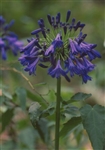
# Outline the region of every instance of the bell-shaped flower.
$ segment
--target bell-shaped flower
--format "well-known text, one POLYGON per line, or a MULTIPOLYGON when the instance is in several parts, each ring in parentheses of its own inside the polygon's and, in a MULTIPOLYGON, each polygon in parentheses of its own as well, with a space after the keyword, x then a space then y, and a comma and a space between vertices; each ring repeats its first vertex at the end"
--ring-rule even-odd
MULTIPOLYGON (((28 64, 26 68, 24 70, 29 72, 29 75, 34 74, 35 74, 36 68, 39 61, 39 57, 29 57, 28 60, 29 58, 28 64)), ((27 56, 26 59, 27 61, 27 56)))
POLYGON ((7 57, 6 52, 5 46, 5 42, 0 38, 0 50, 1 56, 3 60, 6 60, 7 57))
POLYGON ((60 60, 58 60, 56 65, 55 68, 51 67, 48 72, 48 74, 50 74, 54 79, 54 77, 59 78, 61 75, 65 77, 68 82, 70 82, 70 80, 68 76, 66 75, 66 71, 63 70, 60 64, 60 60))
POLYGON ((61 39, 61 35, 58 33, 56 37, 52 43, 48 48, 45 53, 45 55, 49 55, 50 53, 54 53, 54 52, 58 47, 58 49, 63 46, 63 41, 61 39))

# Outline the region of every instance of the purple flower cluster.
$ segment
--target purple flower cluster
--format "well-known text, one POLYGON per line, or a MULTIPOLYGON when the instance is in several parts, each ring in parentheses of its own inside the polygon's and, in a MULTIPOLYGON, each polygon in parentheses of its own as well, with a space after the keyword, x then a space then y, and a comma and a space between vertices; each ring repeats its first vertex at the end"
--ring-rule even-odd
POLYGON ((92 44, 85 42, 84 41, 87 35, 82 33, 82 29, 84 28, 85 24, 80 22, 79 20, 76 24, 76 21, 74 17, 70 23, 68 22, 70 17, 71 13, 72 12, 68 11, 66 17, 66 22, 62 22, 61 19, 61 15, 59 12, 55 17, 47 14, 47 18, 49 23, 51 27, 51 29, 45 27, 45 24, 43 19, 38 20, 38 22, 39 28, 31 32, 32 35, 36 36, 30 40, 28 38, 28 43, 21 51, 21 53, 23 53, 19 59, 19 60, 24 67, 25 65, 25 71, 28 71, 30 75, 35 74, 37 65, 38 65, 44 68, 48 68, 48 74, 52 76, 54 78, 59 78, 60 76, 64 76, 69 83, 70 81, 70 77, 68 77, 69 73, 72 78, 75 74, 81 76, 84 83, 85 83, 89 80, 91 80, 91 78, 88 74, 88 72, 92 71, 94 69, 95 65, 94 65, 90 62, 97 57, 100 58, 101 56, 99 52, 98 52, 94 49, 97 45, 96 44, 92 44))
POLYGON ((19 50, 21 49, 23 45, 22 42, 19 41, 17 35, 13 32, 9 31, 9 29, 14 23, 13 19, 9 24, 8 23, 7 25, 5 20, 1 15, 0 17, 0 53, 3 60, 6 60, 7 58, 7 53, 5 53, 9 50, 12 50, 13 54, 16 55, 17 55, 18 50, 19 50))

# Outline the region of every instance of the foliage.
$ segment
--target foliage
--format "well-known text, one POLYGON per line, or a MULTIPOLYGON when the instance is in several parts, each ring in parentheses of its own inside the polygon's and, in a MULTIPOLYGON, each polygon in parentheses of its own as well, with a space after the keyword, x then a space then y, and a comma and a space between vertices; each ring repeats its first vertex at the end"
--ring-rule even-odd
MULTIPOLYGON (((41 102, 42 98, 40 95, 33 93, 30 91, 24 88, 20 87, 18 87, 12 95, 11 95, 9 91, 3 92, 3 95, 1 96, 2 100, 2 110, 1 108, 2 116, 2 132, 4 132, 4 130, 8 130, 10 133, 12 129, 13 135, 12 134, 11 141, 6 143, 7 146, 8 144, 8 150, 11 144, 10 148, 13 147, 13 142, 15 137, 17 142, 15 145, 15 149, 21 147, 23 150, 24 148, 29 149, 37 147, 37 143, 35 146, 35 140, 36 142, 39 138, 41 138, 43 142, 47 144, 48 148, 53 148, 52 138, 51 134, 54 130, 55 122, 54 124, 55 104, 54 102, 45 105, 41 102), (30 120, 34 128, 34 130, 29 123, 29 120, 27 120, 27 116, 23 119, 22 120, 20 116, 20 120, 17 121, 13 118, 16 117, 16 112, 19 113, 19 107, 21 107, 21 115, 24 111, 26 114, 25 106, 29 111, 30 120), (32 103, 30 107, 26 102, 26 98, 27 98, 34 102, 32 103), (16 125, 19 131, 19 133, 13 133, 17 131, 15 131, 14 132, 16 125), (15 124, 12 126, 11 128, 11 124, 15 124), (26 119, 26 124, 25 122, 26 119), (26 136, 29 135, 28 137, 26 136)), ((81 103, 91 96, 90 94, 82 93, 79 92, 74 95, 70 96, 70 100, 63 100, 63 98, 61 98, 61 122, 60 137, 61 141, 66 139, 72 134, 74 134, 75 138, 79 140, 79 141, 78 145, 80 142, 81 144, 82 136, 85 136, 80 133, 83 131, 83 127, 81 128, 82 123, 89 136, 91 142, 94 149, 98 149, 103 150, 104 142, 104 138, 105 130, 104 126, 105 122, 105 111, 104 107, 97 104, 93 106, 86 104, 81 107, 82 106, 80 106, 76 104, 81 103)), ((49 93, 53 93, 51 89, 47 95, 47 97, 51 102, 50 98, 51 98, 49 93)), ((5 91, 5 87, 1 90, 5 91)))
POLYGON ((104 144, 105 128, 105 108, 99 105, 96 105, 93 107, 87 104, 88 105, 86 105, 82 108, 81 108, 80 112, 81 110, 81 115, 83 122, 84 127, 86 130, 89 136, 91 142, 94 149, 104 149, 104 144))

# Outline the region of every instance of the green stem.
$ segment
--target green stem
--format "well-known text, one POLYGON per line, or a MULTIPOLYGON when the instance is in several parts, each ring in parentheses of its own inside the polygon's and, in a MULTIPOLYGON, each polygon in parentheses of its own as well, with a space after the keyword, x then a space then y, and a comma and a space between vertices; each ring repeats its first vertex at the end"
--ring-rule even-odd
POLYGON ((57 95, 56 108, 56 120, 55 133, 55 150, 59 150, 59 134, 60 120, 60 100, 61 86, 61 78, 58 78, 57 81, 57 95))

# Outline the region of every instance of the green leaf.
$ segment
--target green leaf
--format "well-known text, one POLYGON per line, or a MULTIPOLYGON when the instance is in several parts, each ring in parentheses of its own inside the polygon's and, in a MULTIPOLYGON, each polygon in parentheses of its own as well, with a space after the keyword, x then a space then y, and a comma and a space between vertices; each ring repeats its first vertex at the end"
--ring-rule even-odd
POLYGON ((35 131, 35 130, 29 127, 26 128, 22 130, 21 131, 19 134, 18 139, 18 143, 19 145, 20 143, 19 148, 16 149, 20 149, 23 150, 22 144, 24 146, 25 150, 34 150, 35 144, 35 142, 36 144, 35 139, 38 135, 35 131))
POLYGON ((3 114, 1 119, 2 123, 2 131, 6 130, 5 129, 9 124, 10 123, 13 116, 13 109, 9 109, 4 113, 3 114))
POLYGON ((67 106, 66 104, 63 108, 63 112, 71 115, 78 115, 79 113, 79 108, 75 106, 73 106, 69 104, 67 106))
POLYGON ((53 102, 56 100, 56 95, 54 89, 50 89, 47 94, 46 93, 43 97, 48 101, 53 102))
POLYGON ((88 105, 86 105, 80 109, 82 119, 83 125, 87 132, 89 136, 92 146, 93 146, 94 150, 103 150, 104 141, 105 131, 105 108, 103 106, 97 105, 96 104, 93 108, 92 106, 87 104, 88 105))
POLYGON ((15 93, 16 93, 18 98, 20 101, 20 105, 23 110, 27 109, 26 108, 26 100, 27 94, 25 89, 21 87, 20 87, 16 89, 15 93))
POLYGON ((0 89, 5 89, 6 91, 9 87, 7 85, 1 84, 0 85, 0 89))
POLYGON ((8 99, 12 99, 12 95, 8 92, 4 90, 2 90, 4 96, 8 98, 8 99))
POLYGON ((56 101, 56 95, 54 89, 50 89, 48 95, 48 99, 49 99, 53 102, 55 99, 56 101))
POLYGON ((79 145, 81 141, 83 136, 83 130, 84 132, 83 127, 83 125, 81 123, 78 128, 74 131, 74 137, 76 140, 78 144, 79 145))
POLYGON ((30 119, 24 118, 26 119, 19 120, 16 125, 18 130, 22 130, 26 128, 28 126, 29 126, 30 121, 28 120, 30 119))
MULTIPOLYGON (((0 147, 1 149, 0 150, 10 150, 14 149, 14 142, 11 140, 7 140, 4 142, 0 143, 0 147)), ((16 148, 16 145, 15 146, 16 148)))
POLYGON ((0 96, 0 105, 2 105, 5 101, 5 97, 4 96, 0 96))
POLYGON ((61 95, 62 99, 65 99, 66 101, 71 98, 72 94, 73 96, 74 91, 71 91, 73 90, 69 87, 70 88, 63 87, 63 89, 61 95))
POLYGON ((81 120, 82 122, 81 117, 75 117, 71 118, 68 122, 66 122, 60 132, 60 137, 64 137, 71 133, 72 131, 76 129, 81 122, 81 120))
POLYGON ((36 122, 36 128, 40 136, 43 141, 44 142, 48 144, 50 141, 50 137, 48 125, 48 121, 46 119, 42 118, 40 120, 36 122))
POLYGON ((44 109, 42 113, 41 117, 44 116, 42 117, 46 117, 50 115, 50 116, 54 114, 55 110, 55 103, 50 103, 50 104, 47 109, 44 109))
POLYGON ((27 97, 33 101, 38 102, 42 107, 46 108, 47 104, 46 103, 42 98, 42 97, 37 94, 34 94, 28 90, 26 90, 27 92, 27 97))
POLYGON ((34 127, 36 127, 36 122, 39 120, 41 113, 42 115, 41 106, 38 102, 33 102, 35 103, 32 103, 29 109, 29 113, 30 119, 34 127))
POLYGON ((73 95, 69 101, 70 103, 74 102, 83 101, 92 96, 90 95, 92 94, 81 93, 80 92, 76 93, 75 95, 73 95))
POLYGON ((31 122, 33 126, 38 132, 43 141, 46 143, 49 141, 48 124, 48 123, 46 119, 42 118, 41 119, 43 112, 41 109, 41 105, 37 102, 35 102, 30 106, 29 110, 29 114, 31 122))

